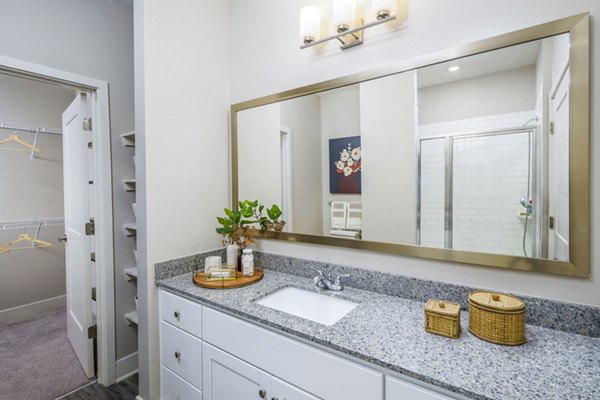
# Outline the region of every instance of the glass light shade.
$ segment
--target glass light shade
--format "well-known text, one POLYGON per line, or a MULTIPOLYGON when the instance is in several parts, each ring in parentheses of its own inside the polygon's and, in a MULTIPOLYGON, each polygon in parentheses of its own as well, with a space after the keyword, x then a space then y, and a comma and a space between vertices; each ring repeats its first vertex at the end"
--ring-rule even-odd
POLYGON ((302 41, 306 44, 319 39, 321 27, 321 15, 320 11, 317 7, 313 6, 307 6, 302 8, 300 12, 300 37, 302 41))
POLYGON ((348 29, 352 29, 354 27, 356 15, 356 5, 355 0, 334 0, 332 4, 332 17, 333 27, 334 31, 339 32, 341 27, 344 27, 348 29))
POLYGON ((390 15, 396 14, 396 0, 371 0, 371 8, 375 18, 379 20, 385 18, 390 15))

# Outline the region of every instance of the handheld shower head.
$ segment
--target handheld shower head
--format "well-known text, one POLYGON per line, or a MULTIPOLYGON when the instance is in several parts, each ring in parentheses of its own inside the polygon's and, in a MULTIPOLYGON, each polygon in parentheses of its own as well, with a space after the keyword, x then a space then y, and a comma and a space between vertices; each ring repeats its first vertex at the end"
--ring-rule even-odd
POLYGON ((531 214, 532 212, 533 207, 532 202, 531 200, 528 200, 524 198, 521 198, 520 200, 520 204, 525 208, 528 214, 531 214))

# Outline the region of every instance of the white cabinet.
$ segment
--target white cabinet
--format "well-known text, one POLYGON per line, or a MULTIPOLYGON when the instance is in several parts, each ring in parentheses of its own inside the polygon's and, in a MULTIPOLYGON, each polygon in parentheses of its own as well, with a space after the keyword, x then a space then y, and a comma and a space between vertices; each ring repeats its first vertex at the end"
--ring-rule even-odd
POLYGON ((204 400, 231 400, 235 399, 244 400, 248 400, 255 399, 259 400, 267 398, 269 387, 269 376, 265 372, 204 342, 203 347, 204 356, 203 366, 204 400))
POLYGON ((319 399, 259 369, 252 365, 204 342, 203 347, 203 372, 204 400, 253 400, 319 400, 319 399))
POLYGON ((271 391, 272 395, 271 400, 320 400, 319 398, 305 392, 275 377, 271 377, 271 391))
POLYGON ((166 400, 391 400, 445 400, 461 397, 441 394, 437 391, 396 377, 391 376, 301 342, 199 304, 174 294, 160 290, 160 307, 161 399, 166 400))
POLYGON ((275 376, 320 398, 331 400, 383 400, 383 374, 379 372, 314 347, 246 322, 239 319, 205 307, 203 311, 203 340, 275 376))
POLYGON ((161 290, 159 295, 160 335, 161 383, 161 400, 202 400, 202 356, 201 326, 202 306, 183 298, 161 290))
POLYGON ((449 400, 452 398, 430 390, 420 386, 395 377, 386 376, 385 383, 386 381, 386 389, 385 400, 449 400))

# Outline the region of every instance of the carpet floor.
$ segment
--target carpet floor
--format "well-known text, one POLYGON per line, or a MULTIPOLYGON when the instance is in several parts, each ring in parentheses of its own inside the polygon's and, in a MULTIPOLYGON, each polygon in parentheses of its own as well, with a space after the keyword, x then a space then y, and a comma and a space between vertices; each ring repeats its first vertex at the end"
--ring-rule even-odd
POLYGON ((50 400, 69 392, 89 382, 67 338, 67 327, 66 310, 41 315, 35 318, 6 325, 0 326, 0 400, 50 400))

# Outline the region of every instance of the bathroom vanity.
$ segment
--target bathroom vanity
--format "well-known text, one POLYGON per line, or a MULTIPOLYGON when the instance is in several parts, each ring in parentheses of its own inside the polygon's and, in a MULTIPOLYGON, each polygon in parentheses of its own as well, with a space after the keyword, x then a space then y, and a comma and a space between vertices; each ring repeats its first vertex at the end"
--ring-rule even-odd
POLYGON ((426 333, 423 328, 423 303, 407 299, 350 287, 336 293, 316 288, 311 279, 266 269, 263 281, 245 288, 232 290, 212 290, 195 287, 188 273, 157 280, 160 291, 160 320, 161 387, 162 399, 181 398, 220 400, 243 399, 295 400, 314 399, 382 399, 535 399, 600 398, 597 376, 600 371, 600 339, 527 325, 527 344, 518 347, 499 346, 481 340, 467 332, 468 314, 463 312, 461 338, 451 339, 426 333), (262 298, 289 287, 331 296, 359 304, 340 320, 329 326, 257 304, 262 298))

